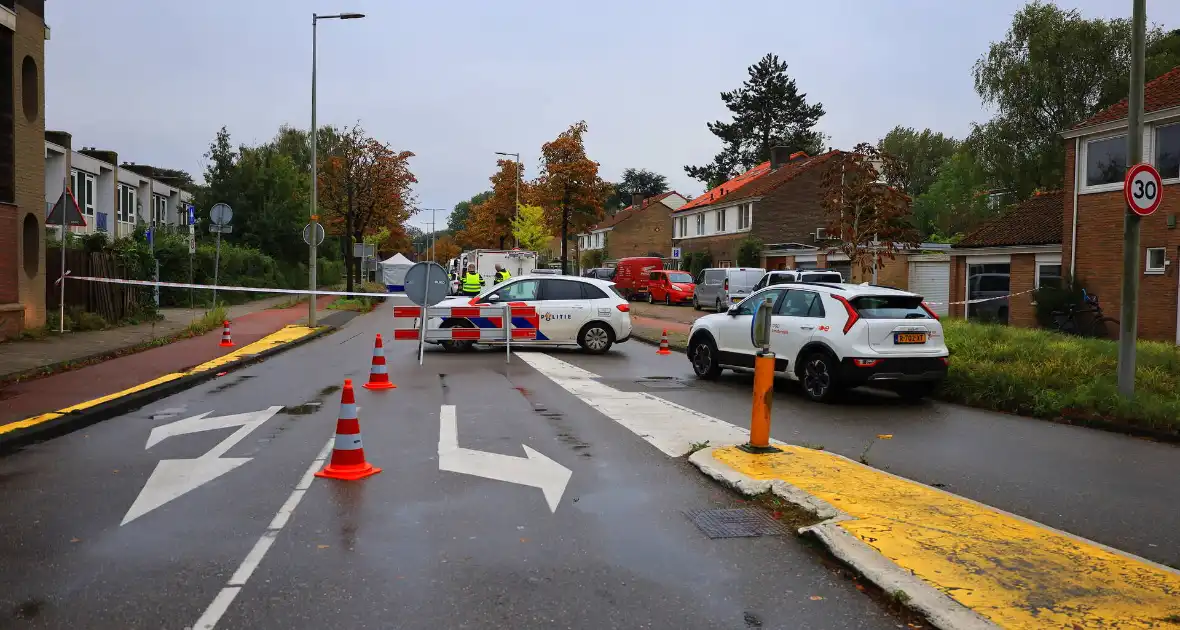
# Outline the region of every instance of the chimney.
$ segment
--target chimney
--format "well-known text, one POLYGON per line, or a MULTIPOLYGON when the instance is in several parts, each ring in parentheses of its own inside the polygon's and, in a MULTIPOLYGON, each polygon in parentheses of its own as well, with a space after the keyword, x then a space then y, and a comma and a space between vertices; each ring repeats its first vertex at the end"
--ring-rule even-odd
POLYGON ((789 162, 791 154, 789 147, 779 146, 773 146, 770 151, 770 165, 772 171, 789 162))
POLYGON ((645 196, 641 193, 632 193, 631 206, 633 210, 638 210, 641 206, 645 196))

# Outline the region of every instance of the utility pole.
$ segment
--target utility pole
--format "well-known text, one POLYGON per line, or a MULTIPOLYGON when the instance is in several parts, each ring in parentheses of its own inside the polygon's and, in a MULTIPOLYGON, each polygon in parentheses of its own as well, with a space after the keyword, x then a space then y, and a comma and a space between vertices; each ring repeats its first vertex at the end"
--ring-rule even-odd
MULTIPOLYGON (((1117 376, 1119 393, 1127 398, 1134 395, 1135 384, 1140 242, 1140 217, 1128 205, 1125 209, 1124 218, 1122 286, 1117 376)), ((1145 0, 1133 0, 1132 29, 1132 50, 1128 104, 1127 168, 1142 162, 1142 144, 1143 140, 1142 119, 1144 92, 1144 68, 1146 17, 1145 0)))

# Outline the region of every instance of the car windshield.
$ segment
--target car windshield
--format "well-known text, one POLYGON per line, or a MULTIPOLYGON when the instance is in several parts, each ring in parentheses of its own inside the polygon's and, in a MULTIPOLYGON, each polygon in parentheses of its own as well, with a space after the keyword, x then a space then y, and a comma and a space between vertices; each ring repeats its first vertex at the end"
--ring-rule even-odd
POLYGON ((692 283, 693 279, 691 275, 687 273, 681 272, 672 272, 668 273, 668 277, 671 282, 682 283, 692 283))
POLYGON ((930 315, 922 306, 922 297, 914 295, 892 295, 890 296, 862 296, 852 299, 851 303, 861 317, 867 319, 929 319, 930 315))

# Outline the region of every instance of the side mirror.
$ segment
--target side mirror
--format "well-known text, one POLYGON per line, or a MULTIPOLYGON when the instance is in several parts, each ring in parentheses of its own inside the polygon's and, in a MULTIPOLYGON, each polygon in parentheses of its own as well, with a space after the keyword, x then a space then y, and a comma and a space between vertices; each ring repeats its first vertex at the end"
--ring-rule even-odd
POLYGON ((732 305, 727 309, 727 314, 732 317, 737 317, 739 309, 739 305, 732 305))
POLYGON ((486 300, 490 303, 495 303, 500 301, 500 297, 498 293, 492 293, 487 296, 486 300))

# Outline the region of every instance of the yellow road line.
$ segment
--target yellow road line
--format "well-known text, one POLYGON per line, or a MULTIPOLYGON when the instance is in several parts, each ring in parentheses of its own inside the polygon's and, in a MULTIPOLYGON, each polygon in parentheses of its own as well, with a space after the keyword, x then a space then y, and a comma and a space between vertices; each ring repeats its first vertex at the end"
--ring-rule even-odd
POLYGON ((1004 628, 1136 628, 1161 627, 1170 616, 1180 616, 1180 574, 1096 546, 948 493, 907 481, 823 451, 785 445, 781 454, 752 455, 733 447, 716 449, 713 458, 750 477, 761 480, 780 479, 854 517, 837 524, 899 566, 910 571, 955 600, 1004 628))
POLYGON ((317 331, 306 326, 290 325, 257 341, 237 349, 210 361, 201 364, 182 372, 170 373, 121 391, 73 405, 56 411, 0 425, 0 435, 13 431, 30 427, 59 418, 69 413, 82 410, 171 381, 186 376, 216 369, 247 356, 256 355, 273 348, 302 338, 317 331))

